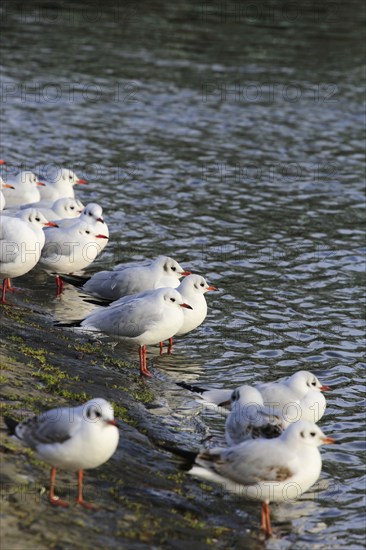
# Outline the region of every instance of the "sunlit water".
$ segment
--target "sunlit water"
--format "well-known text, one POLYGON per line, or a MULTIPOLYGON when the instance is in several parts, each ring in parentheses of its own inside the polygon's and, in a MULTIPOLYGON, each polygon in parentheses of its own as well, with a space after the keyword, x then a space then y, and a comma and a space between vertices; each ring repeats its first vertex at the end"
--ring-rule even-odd
MULTIPOLYGON (((176 258, 185 268, 201 273, 221 290, 207 296, 210 312, 203 326, 176 342, 174 355, 160 357, 153 350, 148 358, 157 377, 152 383, 163 424, 184 430, 184 417, 201 412, 192 395, 173 384, 182 380, 210 387, 233 387, 244 382, 270 381, 302 369, 310 370, 332 388, 321 428, 341 444, 323 450, 324 463, 320 490, 293 505, 277 506, 277 518, 291 521, 289 536, 268 545, 274 548, 361 548, 363 544, 362 495, 362 448, 364 341, 363 297, 365 265, 365 244, 361 226, 364 214, 361 40, 362 4, 310 3, 300 7, 266 2, 250 7, 240 3, 141 3, 118 8, 107 3, 102 11, 64 3, 28 5, 23 11, 9 3, 3 9, 3 133, 1 157, 8 161, 7 171, 16 172, 23 166, 45 175, 56 166, 67 166, 90 181, 88 188, 76 190, 83 202, 97 201, 103 206, 112 239, 92 270, 166 254, 176 258)), ((76 318, 91 308, 69 287, 61 301, 54 300, 51 278, 41 292, 34 288, 35 277, 32 273, 17 282, 31 291, 31 300, 59 319, 76 318)), ((201 416, 214 435, 223 435, 223 419, 205 411, 201 416)), ((121 357, 130 358, 130 352, 120 345, 121 357)))

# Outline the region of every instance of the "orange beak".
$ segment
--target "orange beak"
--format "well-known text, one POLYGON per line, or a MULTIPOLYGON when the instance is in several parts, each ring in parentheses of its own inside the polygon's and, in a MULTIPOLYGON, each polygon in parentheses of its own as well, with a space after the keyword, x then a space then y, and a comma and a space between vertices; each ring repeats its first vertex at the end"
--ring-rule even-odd
POLYGON ((180 306, 185 308, 190 309, 192 310, 193 308, 189 305, 185 303, 181 303, 183 304, 180 304, 180 306))
POLYGON ((191 272, 187 271, 186 271, 179 272, 179 275, 182 276, 187 276, 191 274, 191 272))
POLYGON ((219 289, 213 285, 209 285, 206 289, 208 291, 216 291, 219 289))
POLYGON ((331 387, 326 385, 322 385, 319 389, 322 391, 327 391, 331 389, 331 387))
POLYGON ((51 222, 47 222, 43 224, 44 226, 53 227, 59 227, 56 223, 49 221, 51 222))
POLYGON ((78 179, 75 183, 76 184, 86 184, 88 183, 87 180, 86 180, 82 178, 78 179))
POLYGON ((7 188, 14 189, 14 186, 13 186, 9 184, 4 183, 1 187, 3 188, 7 188))
POLYGON ((109 237, 102 234, 98 234, 97 233, 96 238, 99 238, 108 239, 109 237))
POLYGON ((40 181, 37 181, 37 184, 35 185, 40 186, 45 186, 46 184, 40 181))
POLYGON ((336 441, 332 438, 330 437, 324 437, 326 438, 321 438, 322 443, 327 444, 332 444, 336 441))

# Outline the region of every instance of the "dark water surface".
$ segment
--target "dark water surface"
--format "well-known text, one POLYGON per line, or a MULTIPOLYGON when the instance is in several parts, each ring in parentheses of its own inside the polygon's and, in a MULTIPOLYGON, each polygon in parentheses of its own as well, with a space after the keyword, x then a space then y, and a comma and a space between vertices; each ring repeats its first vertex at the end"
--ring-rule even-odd
MULTIPOLYGON (((163 425, 184 430, 185 417, 200 412, 197 404, 192 412, 192 396, 172 383, 181 380, 219 387, 273 380, 301 369, 309 369, 332 388, 321 428, 342 444, 323 450, 322 489, 294 503, 276 506, 276 518, 291 521, 289 536, 268 543, 268 548, 363 548, 364 521, 362 515, 362 445, 364 349, 364 304, 365 244, 362 226, 365 211, 362 131, 364 74, 362 68, 364 8, 362 2, 306 2, 300 5, 283 2, 181 2, 103 3, 103 8, 65 2, 5 3, 2 9, 2 157, 8 162, 7 171, 16 172, 23 166, 45 175, 56 166, 68 166, 91 183, 77 192, 84 203, 95 201, 101 203, 112 234, 109 245, 92 270, 165 254, 172 256, 186 268, 204 275, 221 290, 208 296, 209 314, 203 327, 177 341, 174 356, 159 358, 153 350, 149 358, 157 377, 152 383, 163 425)), ((79 318, 83 302, 75 290, 69 288, 60 302, 53 299, 53 282, 49 278, 41 291, 34 287, 35 274, 19 279, 19 285, 31 290, 31 299, 58 318, 79 318)), ((223 434, 223 420, 205 412, 203 418, 215 435, 223 434)), ((121 357, 130 358, 129 351, 121 346, 121 357)))

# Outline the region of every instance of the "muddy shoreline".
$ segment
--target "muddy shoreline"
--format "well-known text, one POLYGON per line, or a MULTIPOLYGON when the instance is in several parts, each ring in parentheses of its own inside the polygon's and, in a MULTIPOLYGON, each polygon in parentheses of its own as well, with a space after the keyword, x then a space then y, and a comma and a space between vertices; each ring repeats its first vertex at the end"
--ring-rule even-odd
POLYGON ((92 397, 103 397, 113 402, 116 416, 122 427, 118 450, 109 462, 97 469, 85 472, 85 497, 99 506, 97 512, 81 509, 72 502, 77 487, 73 475, 59 472, 55 492, 72 503, 68 509, 54 509, 48 504, 47 497, 49 467, 40 461, 35 454, 8 437, 3 421, 1 426, 2 536, 2 550, 30 550, 103 547, 108 548, 186 548, 193 544, 195 548, 262 548, 264 541, 258 530, 256 505, 241 507, 235 500, 223 495, 220 490, 190 478, 185 471, 189 463, 185 455, 198 450, 205 428, 199 417, 191 417, 191 434, 163 426, 161 415, 154 414, 161 381, 157 378, 147 381, 139 379, 137 364, 121 360, 118 351, 72 330, 54 326, 52 316, 44 315, 37 307, 3 307, 1 311, 1 376, 3 412, 20 419, 33 413, 60 405, 77 405, 92 397), (220 506, 224 497, 226 505, 220 506))

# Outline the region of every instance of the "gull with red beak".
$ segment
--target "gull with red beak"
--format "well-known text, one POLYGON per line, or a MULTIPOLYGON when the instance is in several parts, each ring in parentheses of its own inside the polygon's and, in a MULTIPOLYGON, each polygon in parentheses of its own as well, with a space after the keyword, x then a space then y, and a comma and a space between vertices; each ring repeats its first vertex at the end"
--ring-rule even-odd
POLYGON ((1 303, 4 304, 6 291, 11 291, 10 278, 15 278, 23 275, 32 270, 39 260, 42 249, 45 243, 45 236, 43 228, 48 226, 57 227, 55 223, 47 221, 43 214, 35 209, 21 211, 14 217, 1 216, 0 231, 0 276, 3 280, 1 303))
POLYGON ((39 189, 45 186, 44 182, 39 181, 38 177, 30 171, 22 171, 14 178, 7 178, 6 182, 10 187, 5 188, 3 192, 6 202, 6 207, 20 207, 21 205, 40 201, 41 195, 39 189))
POLYGON ((184 302, 181 295, 173 288, 166 287, 144 292, 139 294, 125 297, 105 308, 98 309, 90 314, 81 322, 80 326, 87 330, 98 331, 131 344, 138 346, 140 376, 151 376, 146 364, 146 345, 153 345, 173 337, 181 327, 184 321, 183 309, 192 309, 190 305, 184 302))
POLYGON ((258 384, 254 387, 262 394, 264 405, 280 409, 288 422, 294 422, 301 419, 308 420, 317 423, 323 416, 326 406, 326 401, 322 392, 329 390, 330 387, 322 384, 315 375, 308 371, 301 370, 295 373, 286 379, 275 382, 258 384))
POLYGON ((96 468, 111 458, 117 448, 119 439, 119 431, 114 416, 112 404, 101 398, 94 398, 80 406, 72 408, 67 407, 52 409, 41 414, 18 423, 10 417, 4 418, 11 435, 15 435, 18 440, 35 451, 42 460, 51 465, 51 470, 49 494, 49 502, 53 505, 65 507, 69 504, 55 495, 54 491, 56 472, 57 468, 77 472, 78 487, 76 503, 87 508, 94 508, 94 506, 84 501, 82 492, 83 470, 96 468))
POLYGON ((165 287, 170 287, 174 288, 178 287, 180 278, 190 275, 190 272, 183 269, 178 262, 167 256, 160 256, 147 265, 119 266, 112 271, 104 271, 96 273, 90 279, 76 278, 64 278, 76 286, 81 286, 82 290, 99 298, 109 301, 113 301, 126 296, 149 290, 165 287))
POLYGON ((87 184, 86 180, 77 176, 72 170, 63 168, 64 169, 58 169, 55 176, 52 181, 46 181, 45 186, 41 191, 41 201, 49 201, 53 202, 58 199, 64 197, 75 197, 74 189, 74 185, 79 184, 87 184))
POLYGON ((108 235, 98 232, 93 224, 80 222, 77 218, 72 225, 64 229, 59 227, 45 230, 45 244, 39 261, 39 265, 43 270, 56 275, 56 296, 60 295, 63 288, 63 282, 59 275, 66 274, 82 270, 91 264, 100 253, 102 249, 101 243, 108 240, 108 235))
POLYGON ((202 451, 196 458, 196 463, 189 472, 193 476, 219 484, 227 491, 244 499, 261 501, 261 528, 268 538, 273 535, 270 522, 269 503, 273 502, 292 501, 308 490, 318 479, 321 473, 322 461, 318 447, 323 444, 330 444, 334 442, 332 438, 325 436, 316 424, 305 420, 301 420, 292 424, 276 439, 258 439, 246 441, 228 448, 215 448, 202 451))
POLYGON ((8 189, 14 189, 14 187, 12 185, 5 183, 1 177, 0 178, 0 211, 1 211, 5 208, 6 202, 5 197, 2 192, 1 189, 7 188, 8 189))
MULTIPOLYGON (((191 305, 193 309, 188 309, 184 310, 184 321, 181 327, 176 334, 176 336, 180 336, 186 334, 201 325, 207 316, 207 303, 204 294, 209 291, 214 291, 218 290, 217 287, 208 284, 204 277, 196 274, 191 274, 183 278, 176 290, 183 296, 183 300, 191 305)), ((173 343, 171 338, 169 341, 168 353, 171 352, 173 343)), ((162 342, 161 344, 161 352, 162 350, 162 342)))

